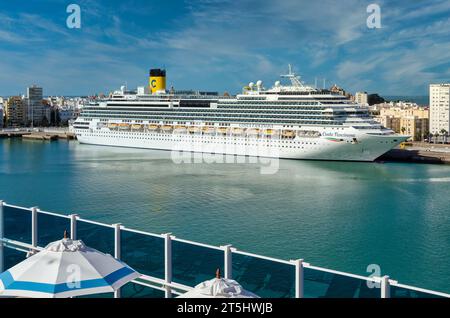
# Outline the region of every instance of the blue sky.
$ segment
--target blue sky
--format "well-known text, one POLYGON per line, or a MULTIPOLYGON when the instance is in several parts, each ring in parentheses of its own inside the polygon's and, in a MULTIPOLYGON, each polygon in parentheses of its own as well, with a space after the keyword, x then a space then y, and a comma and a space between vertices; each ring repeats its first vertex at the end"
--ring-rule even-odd
POLYGON ((108 92, 127 82, 129 87, 145 86, 149 67, 166 67, 168 75, 168 83, 178 89, 193 89, 238 92, 246 83, 260 79, 269 87, 286 69, 290 62, 306 83, 314 83, 315 77, 327 79, 327 87, 335 83, 353 93, 360 90, 388 95, 426 95, 429 82, 450 82, 450 0, 420 1, 377 1, 351 0, 340 1, 322 0, 317 1, 283 0, 272 1, 258 0, 143 1, 46 0, 10 1, 0 0, 0 95, 24 94, 26 86, 35 83, 44 87, 44 94, 72 95, 108 92), (370 29, 366 27, 367 7, 372 2, 381 6, 381 29, 370 29), (81 6, 81 29, 68 29, 66 8, 71 2, 81 6))

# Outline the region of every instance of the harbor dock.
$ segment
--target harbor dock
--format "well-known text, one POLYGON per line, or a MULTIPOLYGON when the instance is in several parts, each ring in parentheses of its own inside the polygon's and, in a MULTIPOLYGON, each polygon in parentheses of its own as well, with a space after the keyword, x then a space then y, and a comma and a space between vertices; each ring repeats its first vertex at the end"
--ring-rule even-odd
POLYGON ((52 141, 58 139, 57 135, 53 135, 44 133, 34 133, 30 134, 24 135, 21 137, 24 139, 35 140, 52 141))
POLYGON ((31 133, 27 131, 0 131, 0 138, 7 138, 22 137, 25 135, 27 135, 31 133))
POLYGON ((75 135, 71 133, 55 133, 41 132, 37 132, 35 133, 25 134, 21 137, 24 139, 39 140, 48 141, 52 141, 60 139, 65 139, 70 140, 75 139, 75 135))
POLYGON ((392 162, 390 161, 397 162, 424 163, 431 164, 450 164, 450 145, 442 144, 432 144, 421 142, 414 142, 402 148, 396 148, 391 150, 377 159, 376 162, 392 162))
POLYGON ((74 133, 70 132, 66 129, 46 129, 48 128, 40 129, 32 129, 26 128, 28 129, 24 129, 4 130, 0 131, 0 138, 15 138, 19 137, 25 140, 33 140, 52 141, 60 139, 72 140, 77 138, 74 133))

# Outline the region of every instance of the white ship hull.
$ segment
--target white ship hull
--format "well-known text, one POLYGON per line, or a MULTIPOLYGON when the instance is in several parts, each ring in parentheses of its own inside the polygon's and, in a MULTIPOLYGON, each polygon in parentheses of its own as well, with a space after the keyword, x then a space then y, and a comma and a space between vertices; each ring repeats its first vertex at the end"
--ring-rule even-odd
POLYGON ((169 134, 149 132, 131 132, 111 131, 107 129, 91 129, 89 130, 76 130, 77 138, 80 143, 88 144, 163 150, 235 155, 295 159, 346 161, 372 161, 396 146, 407 138, 406 136, 392 135, 376 135, 364 134, 356 135, 357 142, 353 142, 352 138, 330 138, 325 137, 311 138, 301 138, 297 137, 292 139, 243 137, 196 134, 169 134))

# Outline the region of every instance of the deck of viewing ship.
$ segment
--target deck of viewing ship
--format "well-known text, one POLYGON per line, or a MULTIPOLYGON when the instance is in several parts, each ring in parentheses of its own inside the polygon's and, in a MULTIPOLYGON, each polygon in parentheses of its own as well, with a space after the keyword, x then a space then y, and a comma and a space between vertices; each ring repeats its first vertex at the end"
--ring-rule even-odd
POLYGON ((217 268, 222 269, 226 278, 236 279, 246 289, 262 297, 274 298, 450 298, 450 294, 433 291, 402 284, 386 276, 381 277, 373 276, 367 277, 314 266, 302 260, 283 260, 241 251, 229 245, 215 246, 181 239, 170 234, 155 234, 131 229, 118 224, 110 225, 83 219, 78 214, 62 215, 44 211, 37 208, 25 208, 0 202, 0 273, 23 260, 30 251, 39 251, 50 242, 60 239, 64 230, 70 230, 71 238, 83 240, 87 245, 122 260, 139 272, 142 276, 115 293, 115 297, 172 297, 190 290, 197 284, 212 277, 217 268))

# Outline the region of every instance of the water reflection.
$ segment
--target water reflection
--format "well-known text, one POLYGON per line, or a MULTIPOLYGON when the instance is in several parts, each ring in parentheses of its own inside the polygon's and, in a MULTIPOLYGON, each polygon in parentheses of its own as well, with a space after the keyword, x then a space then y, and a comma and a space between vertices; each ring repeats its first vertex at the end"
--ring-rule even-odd
POLYGON ((276 174, 261 174, 259 163, 205 163, 173 164, 170 152, 83 145, 73 142, 35 143, 5 140, 1 142, 0 187, 0 199, 27 206, 37 205, 47 210, 67 213, 78 212, 84 217, 111 223, 121 222, 128 226, 158 233, 171 232, 180 237, 213 244, 232 244, 243 249, 284 258, 303 258, 318 265, 364 274, 367 264, 378 263, 383 272, 406 283, 444 290, 450 286, 450 220, 448 216, 449 166, 388 163, 363 163, 281 160, 276 174))

